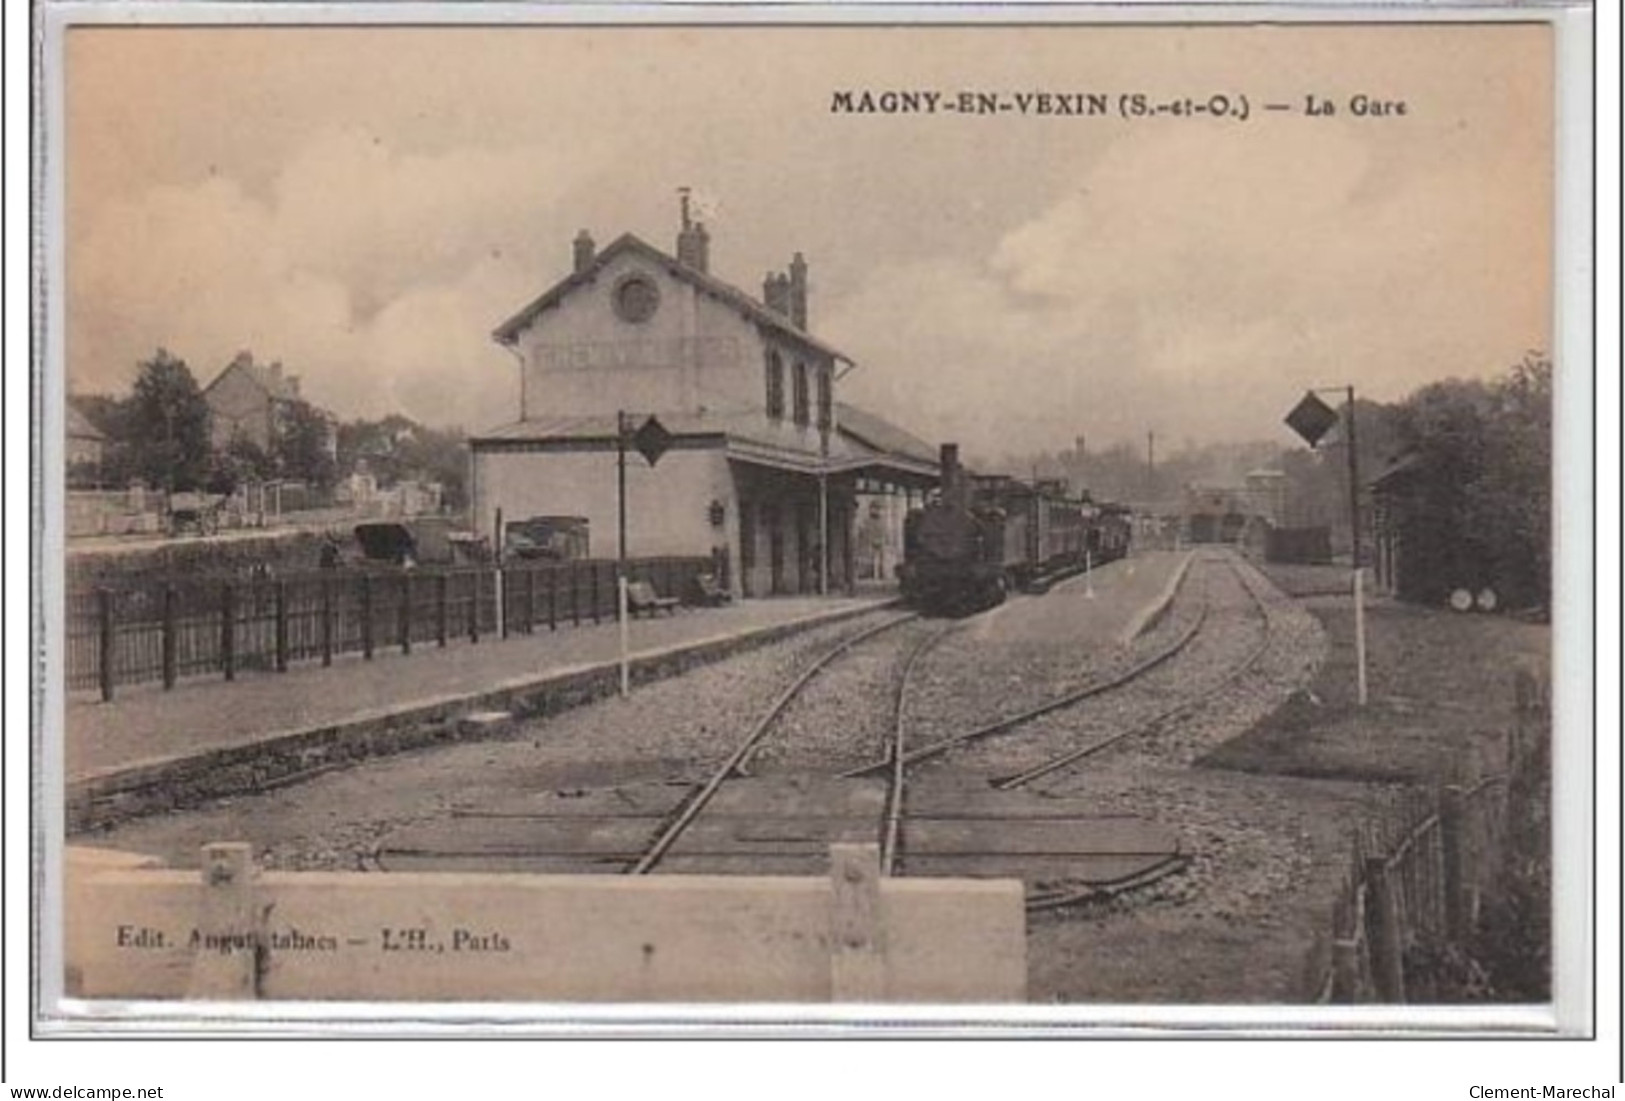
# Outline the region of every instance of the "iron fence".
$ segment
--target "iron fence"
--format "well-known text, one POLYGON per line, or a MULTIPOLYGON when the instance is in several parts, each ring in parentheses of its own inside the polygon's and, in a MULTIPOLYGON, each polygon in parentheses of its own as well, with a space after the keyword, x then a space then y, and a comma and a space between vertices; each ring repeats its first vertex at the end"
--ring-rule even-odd
MULTIPOLYGON (((616 562, 604 560, 512 563, 502 567, 388 570, 309 570, 273 576, 178 579, 70 590, 65 600, 67 689, 98 690, 110 700, 117 686, 158 682, 169 688, 182 678, 212 675, 232 679, 245 670, 282 671, 298 663, 331 662, 335 655, 444 647, 454 640, 527 634, 613 620, 617 612, 616 562)), ((629 580, 650 582, 658 592, 687 601, 698 591, 698 576, 719 569, 711 557, 659 557, 628 561, 629 580)))

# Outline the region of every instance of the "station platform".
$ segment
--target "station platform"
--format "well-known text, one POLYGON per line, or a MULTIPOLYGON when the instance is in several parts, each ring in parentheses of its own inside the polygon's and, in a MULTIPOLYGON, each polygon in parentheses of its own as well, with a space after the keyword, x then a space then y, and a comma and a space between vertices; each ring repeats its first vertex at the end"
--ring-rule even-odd
MULTIPOLYGON (((419 648, 409 655, 379 650, 372 660, 346 654, 328 667, 301 664, 284 673, 248 671, 229 682, 216 678, 185 679, 170 691, 153 684, 121 688, 113 702, 70 697, 64 714, 65 778, 69 786, 122 772, 342 727, 381 723, 431 710, 500 706, 500 695, 553 681, 569 682, 596 673, 618 674, 618 626, 612 622, 471 642, 460 639, 443 650, 419 648)), ((630 649, 643 677, 661 660, 731 651, 885 606, 895 595, 881 592, 852 596, 758 599, 720 608, 687 609, 630 623, 630 649)))
POLYGON ((1077 575, 1056 584, 1042 595, 1016 595, 969 626, 967 636, 996 645, 1009 636, 1031 639, 1052 639, 1077 651, 1130 643, 1164 615, 1193 558, 1192 552, 1148 551, 1096 567, 1091 573, 1077 575))

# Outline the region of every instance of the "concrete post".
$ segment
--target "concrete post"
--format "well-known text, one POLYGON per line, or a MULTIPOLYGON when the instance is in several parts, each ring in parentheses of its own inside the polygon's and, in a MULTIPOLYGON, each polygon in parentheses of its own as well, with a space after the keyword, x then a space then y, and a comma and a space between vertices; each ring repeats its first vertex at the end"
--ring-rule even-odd
POLYGON ((874 844, 832 843, 830 853, 832 892, 831 925, 831 999, 844 1002, 869 1002, 883 1000, 886 995, 885 951, 880 892, 879 848, 874 844))
POLYGON ((254 881, 256 874, 250 846, 245 843, 213 843, 202 847, 202 883, 196 947, 187 994, 189 998, 205 1000, 252 1000, 258 996, 259 959, 262 949, 262 929, 255 896, 254 881))

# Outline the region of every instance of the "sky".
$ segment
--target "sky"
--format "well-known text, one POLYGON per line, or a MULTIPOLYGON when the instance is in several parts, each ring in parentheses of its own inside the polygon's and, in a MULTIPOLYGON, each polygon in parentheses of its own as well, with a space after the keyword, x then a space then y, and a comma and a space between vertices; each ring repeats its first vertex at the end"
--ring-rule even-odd
POLYGON ((306 396, 345 419, 393 412, 476 431, 517 419, 517 366, 490 331, 570 271, 571 239, 584 227, 603 245, 627 230, 674 251, 679 186, 693 187, 712 235, 711 272, 752 293, 799 250, 810 264, 810 329, 856 361, 839 394, 917 433, 985 454, 1133 441, 1294 440, 1280 419, 1307 387, 1355 384, 1362 396, 1387 402, 1443 376, 1494 376, 1552 340, 1552 72, 1550 31, 1527 27, 511 27, 71 28, 65 51, 65 365, 70 392, 120 392, 159 345, 184 358, 204 385, 242 348, 301 376, 306 396), (1102 93, 1111 106, 1105 117, 933 114, 858 115, 831 111, 837 91, 1102 93), (1153 102, 1247 96, 1251 117, 1120 116, 1121 96, 1138 92, 1153 102), (1405 115, 1354 116, 1355 94, 1405 103, 1405 115), (1309 118, 1308 96, 1337 112, 1309 118))

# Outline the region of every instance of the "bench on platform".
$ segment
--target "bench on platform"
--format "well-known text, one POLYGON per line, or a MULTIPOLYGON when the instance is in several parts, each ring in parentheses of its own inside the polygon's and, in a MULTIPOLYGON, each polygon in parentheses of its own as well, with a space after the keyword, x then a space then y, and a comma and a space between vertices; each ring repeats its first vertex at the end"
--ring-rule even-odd
POLYGON ((677 597, 660 597, 648 581, 634 581, 627 584, 627 593, 628 613, 634 616, 646 612, 652 616, 659 611, 665 611, 673 614, 681 602, 677 597))
POLYGON ((703 573, 696 576, 694 589, 697 601, 701 606, 717 607, 730 603, 733 596, 718 584, 715 574, 703 573))

